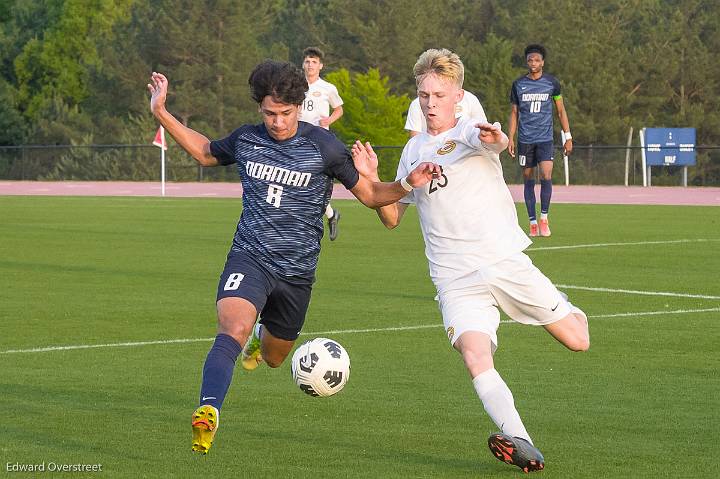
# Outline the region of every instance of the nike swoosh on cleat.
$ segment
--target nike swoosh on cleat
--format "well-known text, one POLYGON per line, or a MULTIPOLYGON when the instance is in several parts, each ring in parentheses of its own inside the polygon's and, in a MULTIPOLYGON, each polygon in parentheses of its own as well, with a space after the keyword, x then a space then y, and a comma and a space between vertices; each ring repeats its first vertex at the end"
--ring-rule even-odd
POLYGON ((202 400, 203 401, 211 399, 218 399, 215 397, 203 397, 202 400))

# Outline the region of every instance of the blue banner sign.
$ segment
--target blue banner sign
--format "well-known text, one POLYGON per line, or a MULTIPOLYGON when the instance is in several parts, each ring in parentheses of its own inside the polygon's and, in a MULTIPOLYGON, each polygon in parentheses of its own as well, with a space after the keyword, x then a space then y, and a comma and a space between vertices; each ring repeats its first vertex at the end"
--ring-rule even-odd
POLYGON ((645 128, 644 138, 646 159, 647 166, 687 166, 696 164, 695 146, 696 136, 696 132, 695 128, 645 128))

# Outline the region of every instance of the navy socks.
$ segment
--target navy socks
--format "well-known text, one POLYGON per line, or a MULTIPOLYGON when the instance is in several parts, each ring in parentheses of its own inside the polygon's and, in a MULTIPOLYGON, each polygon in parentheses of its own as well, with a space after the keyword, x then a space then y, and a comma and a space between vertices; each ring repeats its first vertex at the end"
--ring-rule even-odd
POLYGON ((224 334, 218 334, 212 347, 208 353, 203 370, 203 376, 200 399, 200 405, 210 404, 219 410, 222 405, 232 380, 236 360, 242 350, 242 346, 231 336, 224 334))
POLYGON ((524 187, 524 197, 529 219, 531 221, 536 221, 536 213, 535 211, 536 207, 535 182, 534 178, 529 180, 525 180, 524 187))
POLYGON ((552 180, 540 180, 541 186, 540 196, 541 198, 541 213, 546 215, 549 211, 550 204, 552 193, 552 180))

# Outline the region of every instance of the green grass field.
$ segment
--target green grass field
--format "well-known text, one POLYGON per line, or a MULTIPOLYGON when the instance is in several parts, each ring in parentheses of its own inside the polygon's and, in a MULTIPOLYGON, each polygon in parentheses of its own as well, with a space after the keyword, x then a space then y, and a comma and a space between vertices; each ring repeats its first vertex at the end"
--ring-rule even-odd
MULTIPOLYGON (((303 338, 326 334, 344 344, 352 359, 352 376, 344 391, 328 400, 306 396, 291 382, 289 362, 275 371, 263 366, 251 374, 238 369, 222 412, 220 432, 208 457, 190 453, 190 414, 196 406, 202 367, 215 330, 214 301, 216 283, 240 213, 240 200, 133 198, 0 197, 0 389, 4 403, 0 445, 3 472, 15 464, 102 464, 102 477, 393 478, 513 478, 523 473, 494 459, 485 441, 496 428, 487 417, 459 358, 444 337, 414 209, 395 232, 385 230, 372 212, 349 200, 334 203, 343 213, 339 240, 325 243, 303 338), (108 344, 104 347, 32 352, 35 347, 108 344), (117 346, 121 343, 197 339, 197 341, 117 346)), ((720 421, 720 274, 716 251, 720 245, 720 209, 709 207, 553 205, 553 238, 539 238, 528 252, 536 264, 590 315, 592 347, 588 353, 570 353, 539 328, 502 323, 495 365, 513 391, 520 414, 546 458, 545 478, 718 477, 714 454, 720 421)), ((63 477, 88 477, 91 473, 62 473, 63 477)))

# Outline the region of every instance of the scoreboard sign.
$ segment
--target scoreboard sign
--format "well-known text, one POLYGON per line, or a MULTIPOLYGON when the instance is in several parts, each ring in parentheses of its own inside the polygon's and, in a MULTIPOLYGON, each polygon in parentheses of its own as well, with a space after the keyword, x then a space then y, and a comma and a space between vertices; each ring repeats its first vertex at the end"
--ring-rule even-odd
POLYGON ((644 142, 646 162, 646 166, 691 166, 696 164, 695 146, 696 136, 696 132, 695 128, 644 128, 644 142))

